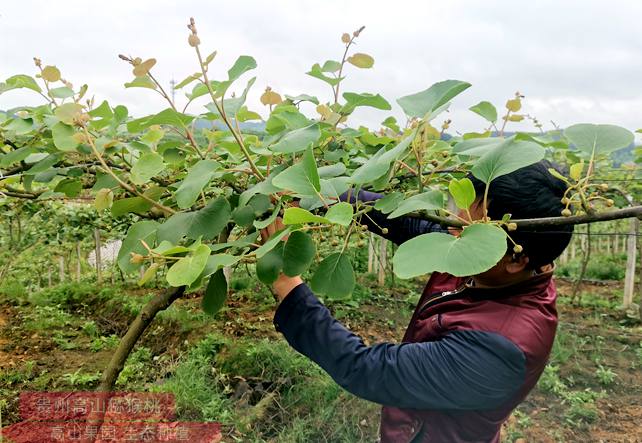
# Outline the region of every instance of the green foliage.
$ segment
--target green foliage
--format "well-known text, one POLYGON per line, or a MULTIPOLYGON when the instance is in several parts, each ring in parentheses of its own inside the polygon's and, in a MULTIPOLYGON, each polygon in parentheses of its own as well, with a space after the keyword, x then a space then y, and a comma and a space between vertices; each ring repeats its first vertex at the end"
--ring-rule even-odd
POLYGON ((466 276, 482 272, 488 268, 490 263, 495 264, 506 253, 506 235, 503 230, 495 226, 483 224, 474 224, 465 228, 459 237, 441 233, 432 233, 420 235, 402 244, 393 258, 393 264, 396 274, 403 278, 410 278, 430 272, 447 272, 455 276, 466 276), (418 259, 421 255, 422 261, 418 259))
POLYGON ((120 373, 116 382, 116 386, 138 386, 146 377, 146 370, 152 359, 152 354, 150 349, 143 346, 140 346, 132 351, 127 360, 123 369, 120 373))
MULTIPOLYGON (((441 215, 449 191, 461 208, 467 208, 475 197, 461 173, 471 172, 489 185, 496 178, 543 159, 546 151, 576 165, 582 159, 593 166, 607 159, 606 154, 628 146, 633 136, 627 129, 605 125, 574 125, 563 132, 519 133, 506 139, 503 124, 500 136, 489 140, 487 130, 441 140, 451 121, 444 121, 441 132, 430 123, 471 84, 450 79, 396 100, 410 120, 401 128, 392 116, 382 116, 383 128, 351 127, 353 111, 364 105, 383 112, 392 108, 380 93, 340 91, 350 66, 366 70, 374 66, 374 58, 351 47, 363 29, 341 36, 343 59, 314 64, 308 74, 332 87, 332 96, 324 100, 304 94, 284 99, 269 88, 261 99, 269 107, 264 130, 248 130, 240 123, 263 117, 244 103, 256 77, 240 82, 257 64, 253 57, 241 54, 227 71, 227 79, 211 80, 216 51, 204 58, 195 53, 196 73, 190 73, 176 88, 192 87, 187 93, 188 106, 180 106, 155 82, 152 71, 157 59, 120 58, 133 66, 134 79, 124 86, 152 89, 167 101, 166 109, 132 119, 124 106, 82 101, 88 87, 76 89, 63 80, 59 68, 48 65, 38 79, 22 74, 9 77, 0 87, 0 94, 18 90, 42 94, 43 104, 0 114, 0 166, 10 172, 0 183, 0 187, 38 202, 93 196, 101 217, 109 218, 109 229, 119 222, 119 235, 126 231, 117 266, 128 275, 144 265, 148 272, 141 284, 160 269, 171 286, 188 286, 191 292, 215 281, 218 297, 208 297, 207 310, 218 310, 223 287, 217 273, 222 266, 260 261, 261 280, 270 282, 278 266, 264 267, 269 258, 261 260, 287 235, 300 240, 299 231, 337 229, 347 245, 367 207, 353 208, 337 198, 351 186, 372 188, 396 196, 378 204, 393 218, 419 210, 441 215), (288 228, 259 247, 259 231, 279 215, 283 211, 288 228), (298 106, 302 100, 316 104, 316 115, 305 115, 298 106), (204 109, 188 112, 189 105, 198 98, 205 100, 204 109)), ((437 270, 457 275, 468 275, 485 271, 498 262, 506 248, 505 236, 499 235, 501 220, 484 220, 467 228, 461 238, 423 237, 401 247, 395 258, 395 271, 402 279, 437 270), (438 251, 430 260, 425 251, 438 251)), ((323 255, 311 284, 327 298, 348 298, 355 286, 353 265, 343 251, 336 248, 323 255)), ((283 267, 290 275, 308 268, 312 249, 307 241, 303 248, 286 247, 283 267)), ((566 180, 573 189, 570 200, 603 201, 602 190, 586 195, 591 177, 566 180)), ((505 123, 523 120, 521 94, 506 104, 505 123)), ((495 125, 498 110, 484 100, 469 109, 495 125)), ((87 230, 98 224, 76 223, 75 240, 88 239, 87 230)), ((201 48, 200 38, 192 34, 189 46, 201 48)), ((49 236, 68 237, 52 230, 49 236)))
MULTIPOLYGON (((587 266, 585 274, 585 278, 589 279, 604 280, 616 280, 620 281, 624 279, 625 272, 626 254, 605 255, 600 254, 592 256, 587 266)), ((558 266, 556 271, 558 275, 571 278, 578 278, 581 268, 581 258, 580 257, 558 266)))
POLYGON ((100 373, 84 373, 80 368, 78 370, 72 373, 63 374, 62 379, 70 385, 77 388, 85 388, 90 387, 96 383, 100 378, 100 373))
POLYGON ((602 386, 608 386, 614 383, 618 375, 611 369, 607 368, 600 364, 598 364, 598 368, 595 372, 595 375, 602 386))

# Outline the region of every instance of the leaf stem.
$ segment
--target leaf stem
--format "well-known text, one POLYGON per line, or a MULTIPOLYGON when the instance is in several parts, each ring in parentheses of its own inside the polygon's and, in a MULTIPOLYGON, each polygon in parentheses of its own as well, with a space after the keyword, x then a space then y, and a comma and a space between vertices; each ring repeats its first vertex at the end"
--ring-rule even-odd
POLYGON ((201 53, 198 44, 195 48, 203 77, 202 81, 205 85, 220 115, 224 122, 230 130, 249 164, 255 176, 260 180, 264 180, 264 176, 258 169, 252 159, 250 154, 243 141, 241 133, 239 134, 229 120, 224 110, 217 100, 207 75, 207 70, 204 65, 201 53))
POLYGON ((93 153, 100 163, 104 171, 112 177, 121 187, 129 192, 138 196, 145 200, 154 206, 169 214, 176 214, 175 210, 159 203, 140 192, 134 187, 125 182, 117 176, 107 164, 100 153, 97 149, 93 140, 93 138, 84 124, 82 127, 84 131, 85 137, 92 150, 93 153))

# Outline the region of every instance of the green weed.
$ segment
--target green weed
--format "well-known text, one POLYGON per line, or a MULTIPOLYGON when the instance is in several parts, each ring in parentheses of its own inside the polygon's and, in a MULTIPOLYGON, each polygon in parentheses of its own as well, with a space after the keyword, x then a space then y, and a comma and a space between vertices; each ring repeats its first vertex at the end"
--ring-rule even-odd
POLYGON ((598 364, 598 368, 595 372, 596 377, 602 386, 607 386, 612 385, 615 381, 617 377, 617 374, 609 368, 606 368, 600 364, 598 364))
POLYGON ((93 384, 100 379, 100 372, 92 373, 83 373, 81 368, 73 373, 69 373, 63 374, 62 379, 66 382, 72 386, 77 387, 89 387, 93 384))
POLYGON ((24 322, 23 325, 25 329, 32 331, 49 331, 71 325, 74 318, 69 314, 61 309, 59 305, 55 306, 35 306, 26 311, 23 315, 24 322))

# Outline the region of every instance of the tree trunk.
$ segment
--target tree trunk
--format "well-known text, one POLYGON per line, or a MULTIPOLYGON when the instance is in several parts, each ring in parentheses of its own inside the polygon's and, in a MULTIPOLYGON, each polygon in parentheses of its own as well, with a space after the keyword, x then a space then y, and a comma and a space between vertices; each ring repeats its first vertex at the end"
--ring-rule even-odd
POLYGON ((97 282, 100 284, 102 281, 102 270, 101 247, 101 243, 100 230, 96 227, 94 231, 95 249, 95 255, 97 282))
POLYGON ((118 377, 124 366, 124 365, 134 346, 155 317, 157 313, 166 309, 176 300, 182 296, 185 290, 184 286, 176 288, 171 288, 165 291, 162 295, 153 298, 144 306, 139 314, 136 318, 130 325, 126 333, 121 340, 111 359, 103 373, 97 391, 105 392, 112 391, 118 377))
POLYGON ((637 234, 639 230, 639 220, 636 218, 631 218, 630 223, 629 234, 627 240, 627 261, 624 287, 623 306, 625 309, 631 307, 633 300, 633 296, 635 288, 635 284, 637 244, 637 234))

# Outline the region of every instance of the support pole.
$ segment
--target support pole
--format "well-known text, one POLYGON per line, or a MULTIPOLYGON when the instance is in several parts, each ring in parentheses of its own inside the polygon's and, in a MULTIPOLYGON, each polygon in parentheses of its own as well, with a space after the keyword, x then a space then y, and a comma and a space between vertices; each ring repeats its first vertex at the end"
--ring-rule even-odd
POLYGON ((627 261, 624 287, 623 306, 625 309, 631 307, 633 300, 633 296, 635 288, 635 280, 637 257, 637 235, 639 231, 639 220, 635 218, 630 219, 629 234, 627 237, 627 261))

